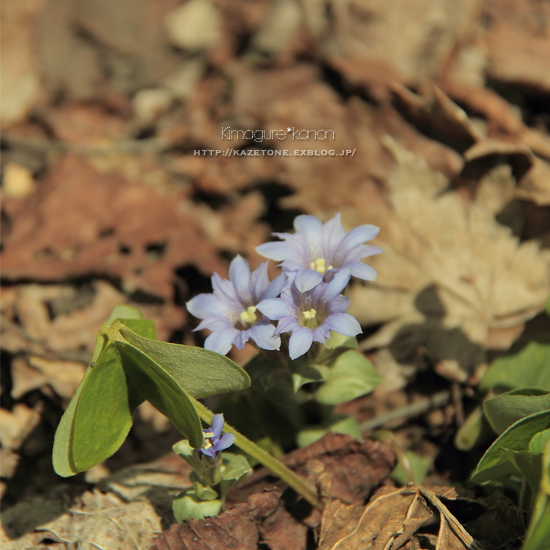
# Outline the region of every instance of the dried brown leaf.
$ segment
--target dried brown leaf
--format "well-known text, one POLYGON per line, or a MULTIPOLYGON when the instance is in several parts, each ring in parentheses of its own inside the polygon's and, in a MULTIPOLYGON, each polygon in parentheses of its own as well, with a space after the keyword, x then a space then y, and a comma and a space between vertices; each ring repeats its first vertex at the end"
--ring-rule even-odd
POLYGON ((105 494, 97 491, 84 493, 75 504, 69 507, 62 495, 43 497, 37 497, 21 502, 3 513, 1 537, 2 547, 8 550, 15 550, 41 547, 42 542, 48 539, 61 543, 68 548, 74 545, 83 550, 91 550, 99 548, 108 548, 112 550, 134 550, 138 548, 147 548, 152 538, 161 531, 161 519, 151 504, 145 501, 127 503, 111 493, 105 494))
POLYGON ((17 403, 11 411, 0 407, 0 423, 2 427, 0 434, 0 442, 3 448, 14 450, 19 449, 27 437, 34 429, 40 421, 40 411, 33 409, 22 403, 17 403))
POLYGON ((508 332, 511 328, 520 326, 541 311, 550 290, 550 253, 541 250, 535 242, 519 243, 508 228, 498 224, 482 202, 466 204, 457 192, 443 192, 448 183, 446 178, 392 141, 386 140, 398 163, 388 181, 391 210, 382 212, 367 207, 362 211, 363 221, 381 225, 379 244, 387 251, 371 261, 378 272, 378 280, 367 287, 354 287, 350 310, 364 325, 390 321, 381 330, 367 341, 366 346, 380 347, 390 344, 401 330, 410 330, 408 351, 406 339, 394 340, 401 348, 401 357, 414 353, 420 344, 428 347, 436 361, 458 360, 458 379, 466 380, 484 357, 479 352, 486 346, 492 331, 503 330, 509 340, 500 340, 504 348, 510 346, 517 332, 508 332))
POLYGON ((505 0, 490 0, 484 7, 486 14, 486 20, 491 22, 485 26, 483 37, 488 50, 488 71, 490 77, 505 82, 530 86, 542 92, 550 92, 550 42, 549 23, 550 9, 546 3, 531 2, 527 0, 520 0, 512 2, 505 0))
POLYGON ((174 269, 190 262, 206 272, 220 269, 220 262, 213 250, 178 205, 186 199, 179 196, 163 196, 151 187, 131 184, 116 175, 99 174, 80 158, 65 157, 49 174, 36 193, 24 200, 5 202, 5 208, 13 223, 13 230, 6 239, 3 255, 3 269, 5 278, 35 278, 40 280, 98 273, 122 278, 126 289, 131 291, 138 289, 169 299, 173 292, 174 269), (156 256, 150 254, 151 247, 158 247, 161 253, 156 256))
MULTIPOLYGON (((337 501, 330 502, 324 510, 321 530, 319 550, 343 550, 359 548, 369 548, 382 550, 389 547, 398 549, 409 542, 415 547, 414 541, 422 525, 433 516, 426 501, 435 506, 440 514, 440 529, 437 539, 437 549, 461 550, 480 547, 476 542, 441 502, 436 493, 419 485, 411 484, 403 489, 381 489, 366 506, 356 505, 347 506, 337 501)), ((443 492, 448 495, 448 490, 443 492)))
MULTIPOLYGON (((381 443, 368 440, 360 443, 349 436, 330 433, 314 443, 289 453, 281 460, 285 465, 304 478, 309 478, 310 482, 326 488, 325 496, 338 499, 345 503, 361 502, 387 477, 394 465, 394 455, 390 448, 381 443)), ((243 502, 253 493, 263 490, 266 484, 266 478, 270 479, 269 487, 283 487, 284 483, 279 480, 273 480, 267 470, 261 469, 235 487, 228 497, 231 502, 243 502)))

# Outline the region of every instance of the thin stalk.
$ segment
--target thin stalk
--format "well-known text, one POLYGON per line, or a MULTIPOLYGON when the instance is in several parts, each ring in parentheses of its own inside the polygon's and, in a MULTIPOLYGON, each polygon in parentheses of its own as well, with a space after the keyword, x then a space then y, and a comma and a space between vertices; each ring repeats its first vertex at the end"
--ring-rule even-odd
MULTIPOLYGON (((224 431, 234 435, 236 439, 234 444, 246 453, 258 461, 273 473, 286 483, 311 504, 322 511, 323 505, 314 492, 293 472, 272 456, 225 422, 224 427, 224 431)), ((189 396, 193 403, 200 418, 209 424, 211 424, 214 413, 197 400, 189 396)))

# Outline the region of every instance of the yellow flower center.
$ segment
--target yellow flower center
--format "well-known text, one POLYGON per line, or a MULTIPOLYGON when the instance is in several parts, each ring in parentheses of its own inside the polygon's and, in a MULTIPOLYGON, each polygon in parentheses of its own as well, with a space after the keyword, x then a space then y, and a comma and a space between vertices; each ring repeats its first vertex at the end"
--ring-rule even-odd
POLYGON ((302 323, 301 321, 302 326, 315 330, 318 326, 317 315, 317 311, 312 307, 309 311, 303 311, 301 315, 302 317, 302 323))
POLYGON ((323 274, 328 270, 335 268, 331 265, 329 265, 327 269, 326 265, 326 261, 325 258, 319 258, 314 261, 310 262, 309 266, 310 268, 311 269, 323 274))
POLYGON ((246 311, 244 311, 240 314, 240 318, 241 320, 244 324, 253 325, 257 320, 257 316, 255 313, 257 308, 253 306, 249 306, 246 311))
POLYGON ((313 308, 309 309, 311 310, 305 311, 302 314, 305 320, 310 320, 315 318, 316 314, 316 310, 313 308))

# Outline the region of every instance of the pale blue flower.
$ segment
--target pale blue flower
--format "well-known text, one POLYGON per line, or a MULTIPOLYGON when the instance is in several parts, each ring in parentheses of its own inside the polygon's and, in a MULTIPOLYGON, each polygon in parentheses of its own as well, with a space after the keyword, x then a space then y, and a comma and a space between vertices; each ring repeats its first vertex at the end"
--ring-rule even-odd
POLYGON ((348 283, 351 276, 351 269, 338 270, 329 283, 321 282, 312 289, 300 293, 296 285, 297 274, 289 273, 289 283, 282 293, 280 298, 265 299, 257 305, 257 309, 270 319, 278 320, 278 324, 275 334, 292 333, 289 340, 289 354, 291 359, 295 359, 305 354, 311 347, 314 341, 324 344, 332 331, 352 337, 362 332, 361 328, 358 322, 352 315, 345 313, 349 305, 349 299, 340 294, 348 283))
POLYGON ((377 275, 375 269, 363 263, 361 259, 383 252, 380 247, 362 244, 374 238, 379 233, 379 228, 372 225, 364 225, 357 227, 346 233, 341 223, 341 215, 338 214, 324 225, 316 216, 302 215, 295 218, 294 225, 297 233, 272 233, 285 242, 273 242, 262 244, 255 249, 264 257, 280 262, 284 272, 298 272, 295 283, 298 289, 303 292, 311 289, 323 280, 329 281, 337 270, 350 269, 352 276, 369 281, 375 280, 377 275))
POLYGON ((234 435, 227 433, 222 435, 224 420, 223 414, 215 414, 212 419, 211 427, 207 429, 203 429, 204 437, 203 445, 199 451, 204 454, 212 458, 216 458, 216 453, 226 449, 232 445, 236 439, 234 435))
POLYGON ((203 320, 195 330, 209 329, 213 332, 205 340, 205 348, 226 355, 234 344, 240 350, 250 338, 262 349, 277 351, 280 347, 280 337, 274 333, 275 326, 259 312, 256 307, 261 300, 278 296, 287 280, 286 275, 282 274, 270 283, 267 271, 267 261, 251 273, 248 262, 238 255, 230 264, 228 281, 216 274, 212 276, 213 293, 197 295, 186 304, 189 313, 203 320))

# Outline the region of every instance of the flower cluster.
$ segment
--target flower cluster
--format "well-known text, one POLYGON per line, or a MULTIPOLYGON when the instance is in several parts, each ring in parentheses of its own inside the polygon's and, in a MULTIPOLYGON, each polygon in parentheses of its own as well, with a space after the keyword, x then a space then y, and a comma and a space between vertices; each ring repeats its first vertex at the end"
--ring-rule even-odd
POLYGON ((207 328, 213 332, 205 341, 205 348, 225 355, 234 344, 240 350, 250 338, 260 349, 279 350, 281 345, 280 335, 290 332, 289 354, 293 360, 307 353, 314 341, 324 344, 332 331, 348 336, 355 336, 361 332, 360 325, 354 317, 346 313, 350 300, 341 294, 352 276, 365 280, 375 280, 377 271, 360 260, 383 251, 379 247, 363 244, 378 235, 378 227, 365 224, 346 233, 338 214, 324 225, 316 216, 300 215, 294 220, 295 234, 273 233, 283 242, 272 242, 261 245, 255 249, 263 256, 280 262, 283 273, 270 283, 267 274, 267 262, 251 273, 248 262, 238 255, 230 264, 229 280, 223 280, 216 274, 212 277, 213 293, 198 295, 186 304, 190 313, 203 320, 195 330, 207 328))

